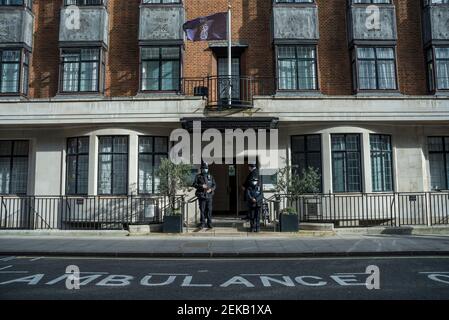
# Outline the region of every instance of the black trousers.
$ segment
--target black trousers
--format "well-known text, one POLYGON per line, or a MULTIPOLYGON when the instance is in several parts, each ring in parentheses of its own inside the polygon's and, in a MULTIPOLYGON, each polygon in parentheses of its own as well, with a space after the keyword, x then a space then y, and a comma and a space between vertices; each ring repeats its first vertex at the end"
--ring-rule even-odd
POLYGON ((260 217, 261 207, 251 207, 249 213, 250 222, 251 230, 259 231, 260 229, 260 217))
POLYGON ((212 224, 212 215, 213 199, 211 198, 208 198, 204 199, 199 199, 200 219, 201 225, 204 226, 211 226, 212 224))

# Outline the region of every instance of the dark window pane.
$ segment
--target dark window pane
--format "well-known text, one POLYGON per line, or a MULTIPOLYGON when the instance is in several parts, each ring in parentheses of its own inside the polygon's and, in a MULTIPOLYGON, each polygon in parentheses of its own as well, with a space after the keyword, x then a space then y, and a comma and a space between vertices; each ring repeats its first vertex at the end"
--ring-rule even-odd
POLYGON ((149 154, 142 154, 140 155, 139 156, 139 193, 147 194, 153 192, 153 156, 149 154))
POLYGON ((77 187, 77 193, 80 194, 87 194, 88 192, 88 178, 89 160, 89 156, 87 155, 80 155, 78 158, 78 166, 77 187))
POLYGON ((304 136, 292 136, 292 151, 295 152, 304 152, 305 150, 305 140, 304 136))
POLYGON ((10 156, 12 152, 12 141, 0 141, 0 156, 10 156))
POLYGON ((157 153, 167 153, 168 151, 168 147, 167 138, 160 137, 156 137, 155 140, 155 150, 153 150, 157 153))

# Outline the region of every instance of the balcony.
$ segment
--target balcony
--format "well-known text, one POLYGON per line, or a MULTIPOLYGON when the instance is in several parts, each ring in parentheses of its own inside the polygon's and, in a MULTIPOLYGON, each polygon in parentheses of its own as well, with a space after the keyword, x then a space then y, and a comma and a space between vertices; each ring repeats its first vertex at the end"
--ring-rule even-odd
POLYGON ((32 46, 34 23, 34 16, 31 10, 26 6, 20 6, 0 6, 0 47, 5 47, 16 46, 24 47, 30 51, 32 50, 32 46))
POLYGON ((185 10, 182 4, 141 4, 140 9, 139 36, 139 41, 141 45, 147 44, 155 41, 159 42, 182 43, 184 38, 182 27, 185 20, 185 10))
POLYGON ((348 38, 350 45, 366 42, 373 41, 396 42, 397 38, 396 10, 394 4, 378 4, 374 5, 370 4, 355 4, 351 2, 348 7, 348 38))
POLYGON ((83 45, 102 46, 107 48, 109 43, 109 17, 105 1, 105 5, 100 5, 78 6, 78 12, 74 12, 71 6, 61 8, 61 13, 59 37, 60 46, 76 46, 83 45))
POLYGON ((318 10, 317 5, 313 3, 307 4, 281 3, 274 3, 273 6, 272 24, 273 40, 275 43, 301 40, 302 41, 311 41, 315 42, 319 39, 318 16, 318 10))
POLYGON ((206 101, 206 107, 211 110, 242 109, 253 108, 254 96, 260 96, 273 95, 275 92, 275 78, 267 78, 243 76, 231 76, 232 80, 227 76, 211 76, 203 78, 183 78, 181 82, 181 94, 188 96, 198 96, 203 97, 206 101))
POLYGON ((423 13, 423 34, 424 42, 425 46, 426 46, 432 43, 434 44, 438 44, 438 42, 445 42, 449 41, 449 29, 448 25, 449 21, 449 4, 429 4, 424 8, 423 13))

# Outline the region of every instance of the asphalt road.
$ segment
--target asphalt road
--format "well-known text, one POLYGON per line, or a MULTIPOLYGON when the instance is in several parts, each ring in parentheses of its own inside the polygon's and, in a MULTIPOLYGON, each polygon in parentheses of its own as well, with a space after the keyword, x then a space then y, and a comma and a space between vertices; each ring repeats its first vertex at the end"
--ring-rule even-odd
POLYGON ((210 300, 225 299, 229 300, 304 299, 449 299, 449 257, 349 258, 295 259, 123 259, 34 257, 0 257, 0 299, 179 299, 210 300), (79 289, 77 280, 79 270, 79 289))

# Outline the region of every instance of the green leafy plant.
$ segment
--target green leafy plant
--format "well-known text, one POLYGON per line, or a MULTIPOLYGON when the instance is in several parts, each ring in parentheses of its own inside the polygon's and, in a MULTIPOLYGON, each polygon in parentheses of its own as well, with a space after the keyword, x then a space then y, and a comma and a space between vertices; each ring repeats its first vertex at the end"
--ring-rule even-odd
MULTIPOLYGON (((277 171, 277 181, 275 185, 276 192, 279 194, 284 194, 289 202, 296 200, 302 195, 307 194, 315 194, 320 191, 321 177, 317 169, 310 167, 302 171, 302 174, 297 174, 290 165, 280 169, 277 171)), ((296 210, 291 207, 282 209, 284 210, 280 211, 284 214, 297 214, 296 210)))
POLYGON ((162 159, 158 169, 157 168, 156 174, 160 180, 159 189, 160 194, 168 197, 169 203, 169 215, 181 215, 181 210, 179 206, 177 206, 176 196, 178 195, 187 193, 191 188, 191 176, 192 166, 188 164, 175 164, 169 159, 162 159))
POLYGON ((295 209, 291 207, 287 207, 287 208, 282 209, 281 213, 287 215, 293 215, 297 214, 296 210, 295 209))

